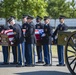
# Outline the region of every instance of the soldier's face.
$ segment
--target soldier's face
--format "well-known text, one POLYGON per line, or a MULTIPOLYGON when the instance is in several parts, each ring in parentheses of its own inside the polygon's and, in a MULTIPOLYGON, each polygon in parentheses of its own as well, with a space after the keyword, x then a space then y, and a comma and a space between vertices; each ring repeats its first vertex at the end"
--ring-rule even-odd
POLYGON ((64 19, 59 19, 60 23, 63 23, 64 21, 64 19))
POLYGON ((27 18, 24 18, 23 21, 24 23, 27 22, 27 18))
POLYGON ((29 23, 32 22, 32 19, 27 19, 28 24, 29 23))
POLYGON ((8 24, 13 25, 15 24, 15 20, 13 20, 8 24))
POLYGON ((48 19, 46 21, 45 19, 45 24, 47 24, 51 21, 48 19))
POLYGON ((37 22, 41 22, 41 20, 39 19, 37 20, 35 21, 37 22))

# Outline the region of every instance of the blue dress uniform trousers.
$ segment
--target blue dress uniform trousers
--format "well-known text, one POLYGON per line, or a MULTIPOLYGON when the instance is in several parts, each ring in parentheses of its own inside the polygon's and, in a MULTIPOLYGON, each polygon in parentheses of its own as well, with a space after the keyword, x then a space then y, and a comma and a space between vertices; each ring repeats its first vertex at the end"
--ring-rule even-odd
POLYGON ((52 37, 51 37, 53 32, 52 27, 51 28, 50 24, 46 24, 48 25, 44 24, 44 33, 40 36, 42 36, 42 42, 43 46, 44 54, 45 65, 52 65, 52 53, 51 49, 52 37), (44 35, 43 36, 43 34, 44 34, 44 35))
POLYGON ((20 44, 18 44, 18 61, 19 65, 24 65, 25 63, 25 42, 24 42, 20 44))
POLYGON ((44 52, 44 56, 45 64, 50 64, 50 57, 49 52, 49 48, 48 44, 44 44, 43 47, 44 52))
POLYGON ((9 56, 8 53, 9 55, 8 50, 8 46, 2 46, 3 55, 4 63, 8 63, 9 58, 7 57, 9 56))
POLYGON ((34 49, 34 45, 32 44, 27 44, 26 42, 26 64, 29 65, 34 65, 35 63, 35 58, 34 49))
POLYGON ((17 63, 18 62, 17 59, 17 46, 12 46, 12 47, 13 59, 14 59, 13 63, 17 63))
MULTIPOLYGON (((64 47, 61 45, 57 45, 58 55, 59 65, 64 65, 64 47)), ((65 23, 60 24, 62 23, 60 23, 57 27, 53 34, 53 37, 56 37, 58 33, 58 32, 65 31, 69 28, 65 25, 65 23)))
POLYGON ((38 62, 42 62, 42 50, 41 46, 36 46, 37 50, 38 60, 38 62))
POLYGON ((31 44, 27 44, 27 55, 28 53, 27 58, 27 64, 30 64, 28 65, 32 64, 32 51, 31 44))
POLYGON ((64 65, 64 47, 61 45, 57 45, 58 55, 59 65, 64 65))

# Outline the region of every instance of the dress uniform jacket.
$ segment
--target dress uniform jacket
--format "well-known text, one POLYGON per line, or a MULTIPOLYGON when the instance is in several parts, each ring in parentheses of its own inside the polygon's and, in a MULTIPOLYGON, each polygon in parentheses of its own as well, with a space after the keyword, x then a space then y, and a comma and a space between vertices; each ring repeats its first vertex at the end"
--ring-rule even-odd
POLYGON ((22 25, 22 29, 24 37, 24 38, 26 41, 25 36, 26 31, 23 31, 24 28, 26 30, 28 23, 27 22, 22 25))
MULTIPOLYGON (((64 31, 68 29, 68 28, 65 24, 64 22, 63 24, 59 24, 54 33, 53 34, 54 39, 56 35, 57 37, 58 32, 60 31, 64 31)), ((56 39, 55 39, 56 41, 58 40, 56 39)))
POLYGON ((52 28, 49 23, 48 25, 44 24, 44 28, 43 26, 45 36, 41 38, 43 39, 42 40, 43 44, 51 44, 52 40, 51 35, 52 37, 53 30, 52 32, 52 28))
POLYGON ((30 44, 34 44, 36 42, 35 39, 35 27, 32 21, 31 23, 27 24, 26 33, 25 35, 26 39, 26 43, 30 44))
POLYGON ((20 25, 16 24, 14 24, 13 27, 13 31, 17 33, 16 34, 14 38, 17 44, 22 43, 24 40, 22 32, 20 25))
POLYGON ((35 29, 43 29, 43 24, 42 23, 38 23, 35 25, 35 29))
POLYGON ((22 29, 26 29, 27 25, 27 22, 22 25, 22 29))
MULTIPOLYGON (((64 49, 63 45, 57 45, 58 56, 59 64, 57 65, 62 66, 64 65, 64 49)), ((57 36, 58 32, 67 30, 68 28, 64 23, 63 24, 59 24, 57 28, 54 33, 54 36, 57 36)))

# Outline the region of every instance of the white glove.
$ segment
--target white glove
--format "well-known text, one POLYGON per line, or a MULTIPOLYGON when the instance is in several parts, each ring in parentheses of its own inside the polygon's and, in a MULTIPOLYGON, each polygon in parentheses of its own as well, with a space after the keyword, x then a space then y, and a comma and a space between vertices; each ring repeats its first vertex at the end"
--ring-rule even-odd
POLYGON ((42 34, 42 38, 43 37, 47 34, 43 33, 45 34, 42 34))

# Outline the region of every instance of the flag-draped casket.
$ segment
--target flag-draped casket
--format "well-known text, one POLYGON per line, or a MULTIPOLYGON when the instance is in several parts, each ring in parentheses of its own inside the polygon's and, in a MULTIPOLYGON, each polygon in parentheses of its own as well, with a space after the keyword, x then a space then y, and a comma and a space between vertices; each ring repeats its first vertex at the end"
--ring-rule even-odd
MULTIPOLYGON (((35 29, 35 35, 37 43, 37 46, 40 46, 42 44, 41 41, 41 36, 43 33, 43 29, 35 29)), ((26 29, 23 29, 23 33, 25 36, 26 32, 26 29)))
MULTIPOLYGON (((3 30, 0 34, 0 44, 6 46, 11 45, 15 45, 14 41, 13 43, 14 39, 14 36, 15 34, 12 29, 8 29, 10 30, 3 30)), ((41 46, 41 36, 43 32, 43 29, 35 29, 35 34, 37 42, 38 47, 40 44, 41 46)), ((27 34, 26 33, 26 29, 23 29, 23 35, 27 34)))
POLYGON ((40 46, 42 43, 41 36, 43 33, 43 29, 35 29, 35 34, 37 42, 37 46, 40 46))
POLYGON ((6 46, 10 45, 14 45, 13 41, 14 39, 14 33, 12 29, 8 29, 10 30, 3 30, 0 34, 0 44, 6 46))

